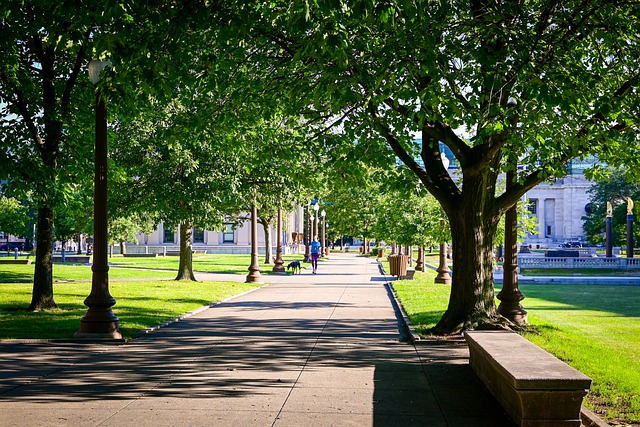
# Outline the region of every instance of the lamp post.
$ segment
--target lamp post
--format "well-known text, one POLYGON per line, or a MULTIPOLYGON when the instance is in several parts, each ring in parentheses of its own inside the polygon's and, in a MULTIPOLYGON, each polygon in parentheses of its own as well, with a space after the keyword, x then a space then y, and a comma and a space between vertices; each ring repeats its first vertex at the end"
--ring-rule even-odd
MULTIPOLYGON (((92 283, 90 295, 85 299, 84 304, 88 307, 88 311, 80 321, 80 330, 75 333, 75 337, 89 338, 122 339, 118 326, 118 319, 110 309, 116 302, 109 292, 107 246, 108 248, 107 229, 107 111, 105 101, 101 93, 100 88, 96 87, 96 118, 95 151, 94 204, 94 225, 92 283)), ((107 61, 91 60, 88 67, 89 75, 94 86, 98 84, 102 70, 111 63, 107 61)))
POLYGON ((633 228, 633 224, 634 218, 633 211, 634 203, 631 198, 627 198, 627 243, 626 248, 627 258, 634 258, 634 249, 633 228))
POLYGON ((323 209, 320 213, 320 214, 322 218, 322 222, 321 243, 321 257, 325 257, 326 248, 325 237, 326 222, 325 219, 326 215, 326 211, 323 209))
MULTIPOLYGON (((447 263, 446 259, 446 255, 447 247, 446 242, 443 241, 440 245, 439 261, 439 265, 436 271, 438 273, 435 279, 434 278, 434 283, 445 284, 450 285, 452 280, 450 274, 450 270, 447 263)), ((443 218, 440 221, 443 233, 445 228, 445 222, 443 218)))
POLYGON ((325 228, 327 243, 325 248, 325 252, 326 256, 329 256, 329 252, 332 248, 329 244, 331 240, 329 232, 330 225, 328 224, 326 224, 325 228))
POLYGON ((313 210, 315 211, 314 233, 313 239, 314 237, 315 239, 318 235, 318 225, 319 219, 318 215, 319 207, 319 202, 317 199, 316 202, 313 206, 313 210))
POLYGON ((261 283, 263 282, 258 259, 257 232, 257 208, 254 200, 251 209, 251 263, 248 269, 250 271, 246 277, 245 283, 261 283))
POLYGON ((606 245, 606 257, 609 258, 613 257, 613 243, 612 220, 612 206, 610 202, 607 202, 606 219, 605 225, 606 245))
POLYGON ((310 241, 312 241, 317 235, 317 231, 314 235, 313 231, 314 227, 315 229, 316 224, 315 219, 316 221, 316 217, 312 214, 310 217, 311 223, 310 237, 310 241))
POLYGON ((302 261, 306 263, 310 262, 310 239, 309 237, 311 233, 310 228, 311 226, 309 222, 310 218, 309 211, 309 205, 307 204, 305 208, 306 218, 303 222, 303 229, 305 249, 304 260, 302 261))
MULTIPOLYGON (((527 312, 519 302, 525 298, 518 286, 517 261, 517 205, 515 204, 505 212, 505 245, 503 269, 504 270, 503 283, 503 287, 496 297, 501 301, 497 310, 501 315, 514 322, 520 324, 527 324, 527 312)), ((514 185, 516 176, 515 171, 509 170, 506 175, 507 184, 506 185, 507 189, 514 185)))
POLYGON ((282 252, 283 248, 282 239, 282 210, 280 206, 278 206, 277 217, 277 242, 276 257, 272 271, 281 273, 285 271, 284 262, 282 258, 282 252))
MULTIPOLYGON (((527 324, 527 312, 520 303, 525 297, 518 287, 517 260, 517 204, 515 203, 505 212, 505 242, 503 287, 496 297, 501 301, 497 309, 501 315, 515 323, 520 324, 527 324)), ((517 176, 517 160, 512 170, 508 170, 506 174, 506 187, 507 191, 515 185, 517 176)), ((511 109, 517 107, 517 101, 510 97, 507 101, 507 108, 511 109)), ((513 127, 517 125, 517 115, 513 115, 510 120, 513 127)))

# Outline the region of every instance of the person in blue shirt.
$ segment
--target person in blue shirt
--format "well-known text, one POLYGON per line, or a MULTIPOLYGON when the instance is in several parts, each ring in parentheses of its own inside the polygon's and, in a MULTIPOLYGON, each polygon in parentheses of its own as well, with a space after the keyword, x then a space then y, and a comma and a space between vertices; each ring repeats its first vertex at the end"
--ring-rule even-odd
POLYGON ((320 241, 319 243, 318 239, 316 235, 310 245, 311 257, 311 261, 313 270, 313 274, 316 274, 318 263, 318 259, 320 258, 321 246, 320 241))

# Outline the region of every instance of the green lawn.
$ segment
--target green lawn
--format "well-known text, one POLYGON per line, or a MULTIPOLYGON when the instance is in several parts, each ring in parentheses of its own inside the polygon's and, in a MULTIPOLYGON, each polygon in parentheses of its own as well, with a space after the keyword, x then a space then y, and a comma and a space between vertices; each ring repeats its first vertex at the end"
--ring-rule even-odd
MULTIPOLYGON (((592 378, 593 383, 585 404, 610 422, 618 421, 640 425, 640 287, 629 286, 561 285, 521 285, 521 289, 526 297, 522 305, 528 310, 531 327, 524 336, 592 378)), ((435 272, 417 273, 417 280, 395 282, 394 287, 403 306, 407 312, 418 333, 424 334, 437 322, 447 306, 449 294, 449 286, 432 284, 435 272)))
MULTIPOLYGON (((83 264, 70 264, 54 263, 53 268, 53 276, 54 282, 70 281, 91 280, 92 273, 91 267, 83 264)), ((35 265, 2 264, 0 268, 0 283, 32 283, 35 265)), ((109 270, 109 276, 110 280, 136 279, 144 279, 148 278, 165 279, 175 278, 176 273, 168 272, 149 271, 126 268, 120 268, 111 266, 109 270)))
MULTIPOLYGON (((109 274, 110 280, 139 279, 157 278, 162 279, 170 279, 175 277, 176 273, 171 272, 153 271, 157 269, 177 271, 179 263, 179 257, 137 258, 127 258, 117 255, 108 259, 110 267, 109 274)), ((214 273, 247 274, 250 263, 250 255, 240 254, 202 255, 194 254, 193 259, 193 267, 195 272, 214 273)), ((68 281, 91 280, 91 267, 84 264, 54 263, 53 270, 53 277, 55 282, 68 281)), ((34 264, 27 265, 11 264, 0 264, 0 283, 29 283, 33 281, 34 264)), ((263 274, 270 274, 274 264, 265 265, 261 256, 260 263, 263 274)), ((303 255, 296 254, 284 256, 285 264, 293 260, 303 260, 303 255)))
POLYGON ((574 269, 550 268, 546 269, 540 268, 529 268, 520 270, 523 276, 569 276, 573 277, 578 276, 629 276, 636 277, 640 275, 640 269, 621 269, 599 268, 586 268, 574 269))
MULTIPOLYGON (((195 272, 214 273, 247 274, 249 265, 251 264, 251 255, 247 254, 193 254, 193 267, 195 272)), ((109 263, 113 266, 133 268, 152 268, 177 270, 179 263, 179 257, 175 256, 168 257, 146 258, 126 258, 120 255, 116 255, 109 259, 109 263)), ((259 261, 263 273, 267 274, 271 272, 274 264, 264 265, 264 255, 259 255, 259 261)), ((305 257, 302 254, 284 255, 285 267, 288 262, 295 260, 301 260, 305 257)))
MULTIPOLYGON (((117 300, 112 312, 119 318, 119 328, 125 338, 129 338, 139 331, 158 324, 203 306, 256 287, 256 285, 234 282, 178 282, 171 280, 157 280, 140 282, 110 282, 110 293, 117 300)), ((63 283, 54 286, 55 300, 59 307, 59 310, 48 310, 36 313, 23 310, 30 304, 32 287, 30 284, 0 284, 0 339, 44 339, 71 338, 79 328, 79 321, 88 309, 83 303, 91 288, 91 283, 86 283, 63 283)))
MULTIPOLYGON (((175 272, 158 270, 177 270, 179 257, 139 258, 125 258, 121 256, 115 256, 109 259, 110 294, 117 300, 113 310, 119 321, 120 330, 127 339, 139 331, 211 303, 256 287, 256 285, 233 282, 174 282, 175 272)), ((34 265, 3 264, 0 271, 0 339, 41 339, 70 338, 79 327, 79 321, 88 308, 82 303, 90 292, 92 271, 90 266, 79 264, 68 264, 56 263, 53 268, 54 282, 54 298, 60 309, 35 313, 25 311, 31 300, 34 265)), ((246 275, 250 264, 250 255, 226 255, 194 255, 194 270, 199 272, 228 273, 246 275)), ((302 259, 302 254, 283 257, 288 262, 294 259, 302 259)), ((264 273, 270 272, 273 266, 261 264, 264 273)))

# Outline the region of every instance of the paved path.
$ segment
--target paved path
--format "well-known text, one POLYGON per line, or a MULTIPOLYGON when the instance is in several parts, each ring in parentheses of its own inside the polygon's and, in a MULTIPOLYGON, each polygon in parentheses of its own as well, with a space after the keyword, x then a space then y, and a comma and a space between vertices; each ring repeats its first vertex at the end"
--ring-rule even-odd
POLYGON ((0 426, 303 426, 429 426, 492 427, 512 425, 501 409, 470 372, 466 345, 458 341, 416 346, 401 341, 401 326, 385 281, 375 260, 337 253, 319 265, 319 274, 313 276, 309 269, 296 276, 264 277, 273 284, 203 311, 194 316, 124 344, 50 343, 0 343, 0 426))

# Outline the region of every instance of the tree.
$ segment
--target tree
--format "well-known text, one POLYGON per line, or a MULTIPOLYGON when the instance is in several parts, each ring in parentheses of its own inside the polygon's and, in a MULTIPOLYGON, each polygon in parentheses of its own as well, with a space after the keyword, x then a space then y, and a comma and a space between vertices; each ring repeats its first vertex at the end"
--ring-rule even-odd
POLYGON ((202 100, 186 89, 167 105, 156 104, 154 108, 140 113, 138 117, 128 122, 120 123, 117 130, 118 142, 113 148, 113 158, 117 165, 113 189, 120 204, 119 211, 137 214, 158 223, 163 220, 166 226, 180 226, 180 262, 176 280, 195 280, 192 265, 192 237, 193 227, 214 229, 222 226, 226 213, 224 208, 234 204, 235 190, 239 183, 239 157, 225 145, 232 136, 224 133, 226 129, 216 129, 192 126, 209 113, 205 96, 202 100))
POLYGON ((290 211, 301 205, 304 200, 308 200, 311 189, 319 187, 324 179, 323 166, 325 157, 314 153, 305 146, 306 135, 296 118, 276 117, 272 121, 256 123, 256 133, 248 141, 252 146, 252 155, 247 163, 247 174, 245 178, 247 187, 257 191, 255 200, 258 207, 258 221, 263 227, 265 238, 265 263, 269 265, 272 261, 272 241, 270 229, 277 217, 278 208, 286 211, 290 211))
POLYGON ((3 53, 0 63, 0 119, 5 132, 0 144, 0 174, 8 180, 15 193, 19 188, 25 192, 33 189, 34 202, 38 208, 37 246, 32 300, 29 309, 34 311, 56 307, 53 294, 52 265, 51 261, 54 238, 54 215, 56 204, 65 196, 60 192, 71 179, 70 172, 80 170, 89 156, 91 146, 86 140, 70 138, 67 126, 72 123, 80 129, 90 116, 89 99, 89 80, 80 76, 90 56, 94 29, 105 17, 89 8, 79 9, 68 2, 59 3, 35 2, 4 2, 0 8, 0 33, 0 49, 3 53))
POLYGON ((20 202, 14 198, 8 198, 4 196, 0 196, 0 231, 6 234, 10 234, 20 236, 25 232, 25 227, 27 219, 28 219, 26 211, 20 202))
POLYGON ((455 273, 448 309, 432 332, 446 335, 481 326, 508 327, 508 322, 497 313, 494 301, 493 272, 493 247, 500 216, 532 187, 553 176, 563 176, 568 160, 598 151, 610 161, 637 165, 638 99, 639 66, 637 62, 639 47, 636 38, 640 21, 640 3, 615 3, 593 0, 578 2, 495 2, 481 1, 380 3, 366 0, 331 5, 303 2, 266 4, 255 24, 277 50, 277 57, 288 56, 292 64, 283 71, 297 80, 286 80, 286 94, 308 94, 305 101, 311 111, 343 117, 343 129, 364 145, 385 143, 413 172, 441 204, 451 224, 455 273), (454 181, 442 166, 440 142, 449 148, 460 166, 460 179, 454 181), (507 170, 516 170, 516 162, 527 167, 517 170, 515 183, 502 193, 497 191, 498 175, 507 170), (412 132, 419 132, 421 138, 415 140, 412 132))

